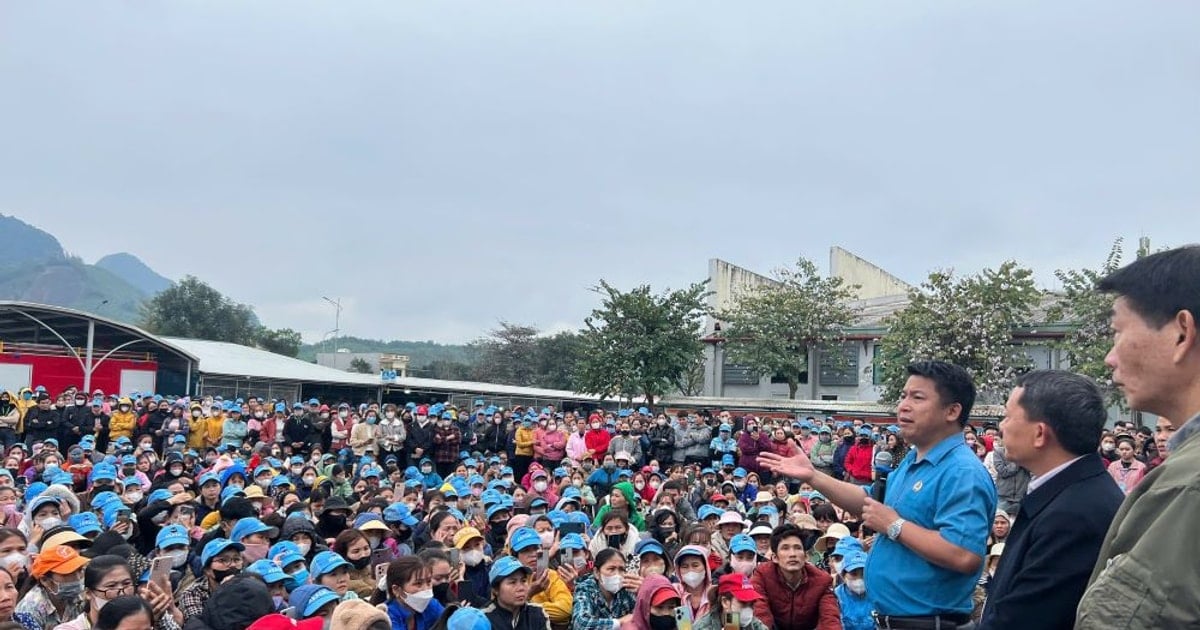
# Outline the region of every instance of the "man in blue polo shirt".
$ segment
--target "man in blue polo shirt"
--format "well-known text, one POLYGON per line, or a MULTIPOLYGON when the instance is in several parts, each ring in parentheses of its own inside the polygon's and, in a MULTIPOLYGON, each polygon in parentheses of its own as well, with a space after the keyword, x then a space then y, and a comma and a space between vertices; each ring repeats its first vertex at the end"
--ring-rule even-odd
POLYGON ((908 376, 896 408, 900 435, 913 447, 888 478, 885 503, 871 499, 871 488, 843 482, 816 470, 803 451, 787 458, 767 452, 759 456, 760 464, 773 472, 804 480, 850 514, 861 515, 864 525, 879 533, 872 547, 865 573, 868 593, 878 617, 879 628, 956 630, 971 627, 972 593, 983 568, 988 530, 998 504, 994 484, 977 456, 965 445, 962 432, 974 403, 976 389, 965 369, 942 361, 917 362, 907 367, 908 376))

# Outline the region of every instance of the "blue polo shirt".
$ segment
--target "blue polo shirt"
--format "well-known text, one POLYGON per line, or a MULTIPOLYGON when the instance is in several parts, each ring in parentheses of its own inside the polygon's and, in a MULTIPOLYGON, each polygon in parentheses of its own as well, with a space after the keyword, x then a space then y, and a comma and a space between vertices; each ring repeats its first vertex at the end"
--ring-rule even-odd
MULTIPOLYGON (((987 553, 986 542, 997 507, 997 496, 993 480, 975 454, 966 445, 962 434, 958 433, 935 445, 920 462, 916 460, 916 449, 911 449, 887 480, 886 504, 898 512, 900 517, 924 528, 938 531, 945 540, 985 558, 987 553)), ((891 540, 882 532, 876 538, 865 569, 867 593, 879 615, 906 616, 969 613, 973 610, 972 596, 984 564, 975 573, 967 575, 936 566, 902 544, 891 540)))

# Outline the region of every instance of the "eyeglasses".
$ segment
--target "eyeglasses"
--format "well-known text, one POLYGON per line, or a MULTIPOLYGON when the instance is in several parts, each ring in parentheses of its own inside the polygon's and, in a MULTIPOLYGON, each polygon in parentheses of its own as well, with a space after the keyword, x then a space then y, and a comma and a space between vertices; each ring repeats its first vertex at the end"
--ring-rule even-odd
POLYGON ((237 566, 242 566, 243 560, 240 554, 236 556, 229 556, 213 558, 212 562, 214 566, 219 564, 224 567, 237 566))
POLYGON ((134 584, 130 579, 122 582, 114 584, 101 585, 99 588, 93 589, 95 592, 100 593, 106 599, 111 600, 126 594, 132 591, 134 584))

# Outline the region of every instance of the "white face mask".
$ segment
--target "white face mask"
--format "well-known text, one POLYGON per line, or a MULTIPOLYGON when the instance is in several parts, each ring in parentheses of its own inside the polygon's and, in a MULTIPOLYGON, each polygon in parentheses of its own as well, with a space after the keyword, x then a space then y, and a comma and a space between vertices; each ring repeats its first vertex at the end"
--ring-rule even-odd
POLYGON ((621 575, 613 575, 611 576, 603 577, 601 580, 601 586, 607 593, 614 594, 621 589, 622 579, 623 579, 621 575))
POLYGON ((746 627, 750 626, 755 618, 753 608, 744 604, 739 613, 739 625, 742 627, 746 627))
POLYGON ((696 588, 703 584, 705 577, 705 573, 696 571, 697 572, 688 572, 683 574, 681 578, 686 585, 691 588, 696 588))
POLYGON ((540 537, 542 547, 548 549, 552 546, 554 539, 554 535, 553 531, 547 531, 539 534, 539 539, 540 537))
POLYGON ((0 557, 0 567, 8 567, 12 565, 17 564, 23 568, 28 568, 29 564, 29 557, 19 552, 12 552, 0 557))
POLYGON ((533 485, 535 491, 540 493, 546 491, 547 487, 547 483, 544 481, 536 481, 533 485))
POLYGON ((474 550, 472 551, 467 551, 462 553, 462 559, 465 565, 469 567, 475 567, 482 563, 484 556, 483 550, 474 550))
POLYGON ((572 560, 574 567, 577 571, 584 569, 587 565, 587 561, 586 557, 581 555, 576 555, 572 560))
POLYGON ((847 588, 855 595, 862 595, 866 593, 865 579, 855 579, 851 578, 846 580, 847 588))
POLYGON ((172 568, 180 568, 186 564, 188 556, 188 552, 184 550, 179 551, 174 551, 167 554, 172 560, 172 568))
POLYGON ((100 610, 109 602, 109 600, 98 596, 92 596, 92 605, 94 610, 98 612, 100 610))
POLYGON ((836 560, 830 560, 829 565, 833 573, 836 574, 841 573, 842 561, 836 560))
POLYGON ((63 521, 58 516, 48 516, 34 522, 42 528, 43 532, 63 524, 63 521))
POLYGON ((730 563, 733 572, 748 576, 755 570, 757 563, 755 560, 744 560, 733 558, 730 563))
POLYGON ((299 553, 303 556, 307 556, 307 555, 311 549, 311 543, 304 542, 306 543, 296 543, 299 553))
POLYGON ((407 594, 404 599, 405 603, 416 612, 421 613, 425 610, 434 597, 432 589, 426 589, 415 593, 407 594))

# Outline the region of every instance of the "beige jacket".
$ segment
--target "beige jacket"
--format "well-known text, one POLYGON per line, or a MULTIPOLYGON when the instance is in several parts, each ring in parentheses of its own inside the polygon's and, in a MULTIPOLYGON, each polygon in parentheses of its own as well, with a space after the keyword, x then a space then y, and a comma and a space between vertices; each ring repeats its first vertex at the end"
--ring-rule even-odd
POLYGON ((1177 448, 1173 448, 1168 458, 1132 489, 1114 518, 1103 543, 1090 582, 1077 611, 1076 628, 1106 630, 1196 628, 1200 623, 1200 536, 1196 533, 1200 525, 1200 433, 1192 433, 1177 448))

